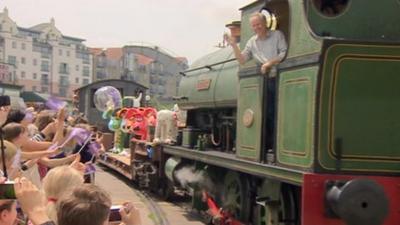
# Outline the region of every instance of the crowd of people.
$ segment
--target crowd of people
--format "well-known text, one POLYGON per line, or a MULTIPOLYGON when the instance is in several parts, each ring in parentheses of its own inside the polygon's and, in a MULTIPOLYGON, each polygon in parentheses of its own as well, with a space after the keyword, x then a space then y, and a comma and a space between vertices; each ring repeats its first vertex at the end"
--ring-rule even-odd
MULTIPOLYGON (((93 171, 87 171, 88 164, 92 163, 95 158, 96 153, 90 150, 94 146, 98 146, 97 150, 102 151, 101 134, 79 117, 68 116, 65 109, 61 108, 55 113, 48 110, 37 112, 33 109, 19 110, 10 110, 9 106, 0 106, 0 113, 1 140, 0 183, 14 180, 14 189, 17 200, 0 200, 0 225, 15 224, 17 216, 17 202, 29 220, 29 223, 36 225, 54 224, 65 225, 99 225, 108 224, 111 204, 110 196, 99 187, 91 183, 93 179, 93 171), (88 137, 82 138, 86 132, 91 133, 88 137), (72 138, 75 134, 79 138, 72 138), (76 128, 81 129, 78 133, 76 128)), ((261 73, 266 74, 284 59, 287 51, 287 46, 284 35, 279 31, 271 31, 267 29, 265 16, 260 13, 255 13, 250 18, 250 24, 255 34, 247 43, 242 52, 238 46, 236 40, 226 35, 226 40, 232 46, 235 56, 241 65, 254 57, 261 65, 261 73)), ((128 202, 120 210, 122 224, 131 225, 141 225, 141 220, 138 210, 128 202)), ((274 77, 268 77, 268 83, 272 98, 268 101, 271 109, 268 118, 273 122, 273 116, 275 84, 274 77)))
MULTIPOLYGON (((85 120, 78 116, 67 115, 66 109, 36 111, 32 108, 24 109, 10 109, 10 106, 4 105, 0 107, 1 146, 0 173, 0 185, 3 185, 3 189, 11 183, 16 200, 6 196, 0 196, 0 225, 24 224, 43 225, 47 224, 72 225, 86 224, 99 225, 108 224, 111 204, 110 195, 94 184, 94 172, 91 165, 99 152, 104 151, 101 133, 96 128, 89 125, 85 120), (24 215, 23 219, 19 218, 16 208, 21 208, 24 215)), ((141 225, 139 211, 130 203, 126 203, 120 208, 121 223, 127 225, 141 225)), ((0 195, 5 195, 7 191, 0 191, 0 195)))

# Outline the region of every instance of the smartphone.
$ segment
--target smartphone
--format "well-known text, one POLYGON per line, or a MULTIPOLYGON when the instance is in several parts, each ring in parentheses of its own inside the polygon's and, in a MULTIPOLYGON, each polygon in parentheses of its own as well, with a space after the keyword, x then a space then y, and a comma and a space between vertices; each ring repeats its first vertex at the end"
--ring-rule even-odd
POLYGON ((124 206, 121 205, 113 205, 112 207, 111 205, 110 212, 109 220, 110 222, 121 221, 121 216, 119 212, 120 208, 124 206))
POLYGON ((0 199, 16 199, 16 197, 14 189, 14 182, 10 181, 5 182, 7 183, 0 184, 0 199))

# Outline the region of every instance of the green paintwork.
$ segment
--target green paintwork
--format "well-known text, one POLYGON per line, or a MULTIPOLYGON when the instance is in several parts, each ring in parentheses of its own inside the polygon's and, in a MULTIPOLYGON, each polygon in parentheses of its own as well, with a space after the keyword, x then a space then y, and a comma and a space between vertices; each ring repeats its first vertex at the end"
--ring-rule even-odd
POLYGON ((400 172, 400 145, 399 124, 400 106, 399 102, 400 96, 400 78, 399 74, 400 68, 400 46, 336 44, 328 48, 325 54, 321 91, 320 139, 318 151, 321 167, 328 170, 334 170, 336 165, 337 146, 335 142, 338 138, 342 140, 342 159, 340 164, 341 170, 393 172, 400 172))
POLYGON ((164 152, 175 156, 193 160, 196 161, 203 162, 209 165, 214 165, 219 167, 254 175, 261 177, 265 177, 273 179, 277 179, 285 182, 290 183, 297 185, 301 184, 303 180, 303 172, 299 170, 295 170, 256 162, 240 159, 231 155, 231 154, 213 151, 201 151, 193 150, 177 146, 166 146, 162 147, 164 152))
MULTIPOLYGON (((189 72, 181 79, 178 92, 178 96, 183 96, 188 97, 188 101, 185 100, 178 103, 182 109, 187 109, 203 107, 212 107, 235 106, 237 97, 237 86, 238 80, 237 76, 238 68, 236 60, 235 61, 213 66, 211 70, 205 68, 191 72, 189 72), (210 87, 206 90, 198 90, 197 87, 199 81, 204 81, 206 80, 210 80, 210 87)), ((191 65, 190 69, 198 68, 224 61, 233 58, 233 52, 231 48, 223 48, 200 59, 191 65)))
MULTIPOLYGON (((255 224, 258 225, 263 225, 270 224, 269 221, 279 221, 279 204, 265 204, 265 206, 257 205, 256 215, 256 219, 255 224)), ((268 199, 268 201, 276 201, 276 202, 280 201, 281 182, 273 180, 268 179, 264 179, 261 186, 258 188, 257 192, 257 196, 261 198, 268 199)))
POLYGON ((278 120, 277 135, 277 155, 278 163, 292 166, 296 166, 309 168, 312 164, 314 157, 313 148, 314 134, 313 130, 314 126, 315 96, 318 67, 309 67, 303 69, 290 71, 281 73, 279 84, 278 120))
POLYGON ((328 17, 321 14, 311 2, 311 0, 305 0, 309 3, 307 15, 310 25, 310 26, 314 33, 321 36, 324 32, 329 33, 331 37, 343 38, 355 40, 388 41, 399 41, 400 33, 399 25, 400 17, 400 1, 398 0, 369 1, 365 0, 348 0, 349 4, 342 14, 335 17, 328 17))
POLYGON ((303 9, 303 0, 289 0, 289 4, 290 14, 292 18, 290 21, 290 37, 286 37, 289 46, 287 58, 305 55, 311 54, 317 52, 321 51, 321 41, 315 39, 310 33, 308 28, 304 10, 303 9))
POLYGON ((197 144, 198 136, 198 135, 202 134, 201 130, 197 129, 190 128, 186 128, 182 130, 182 146, 190 148, 192 148, 197 144))
POLYGON ((174 178, 174 174, 175 170, 181 161, 181 158, 174 156, 175 157, 171 157, 165 162, 165 166, 164 171, 167 178, 173 183, 175 182, 174 178))
POLYGON ((239 84, 240 88, 239 93, 238 106, 237 129, 237 156, 240 157, 245 158, 256 161, 259 161, 260 157, 261 143, 262 115, 263 93, 263 77, 259 76, 248 78, 240 79, 239 84), (251 125, 247 128, 243 123, 243 116, 246 110, 251 110, 253 113, 253 121, 251 125))

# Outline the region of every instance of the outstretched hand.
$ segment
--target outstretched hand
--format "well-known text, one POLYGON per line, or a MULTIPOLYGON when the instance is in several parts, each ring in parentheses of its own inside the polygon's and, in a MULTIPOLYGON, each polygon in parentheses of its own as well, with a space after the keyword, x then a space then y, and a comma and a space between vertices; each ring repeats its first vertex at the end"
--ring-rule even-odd
POLYGON ((46 208, 44 198, 45 200, 43 193, 39 191, 39 189, 28 180, 25 178, 16 178, 14 186, 16 196, 19 203, 24 213, 26 213, 31 221, 35 224, 42 224, 50 220, 49 219, 46 213, 46 208))
POLYGON ((225 33, 223 37, 224 37, 225 42, 226 42, 230 45, 232 45, 236 43, 236 42, 232 36, 226 33, 225 33))
POLYGON ((125 202, 119 211, 121 218, 122 223, 126 225, 142 225, 142 223, 139 210, 131 203, 129 202, 125 202))
POLYGON ((82 163, 80 161, 81 158, 79 154, 76 154, 74 161, 70 164, 70 167, 76 169, 79 173, 83 174, 81 175, 83 176, 85 172, 86 166, 82 163))

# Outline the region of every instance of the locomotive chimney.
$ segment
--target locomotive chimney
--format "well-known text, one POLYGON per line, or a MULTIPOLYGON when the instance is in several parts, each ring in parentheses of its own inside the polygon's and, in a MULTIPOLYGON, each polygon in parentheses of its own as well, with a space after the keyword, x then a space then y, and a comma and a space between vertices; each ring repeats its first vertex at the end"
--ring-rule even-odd
POLYGON ((232 23, 225 25, 228 29, 230 29, 231 36, 234 37, 237 43, 240 42, 240 36, 241 28, 240 30, 241 22, 239 21, 233 21, 232 23))

